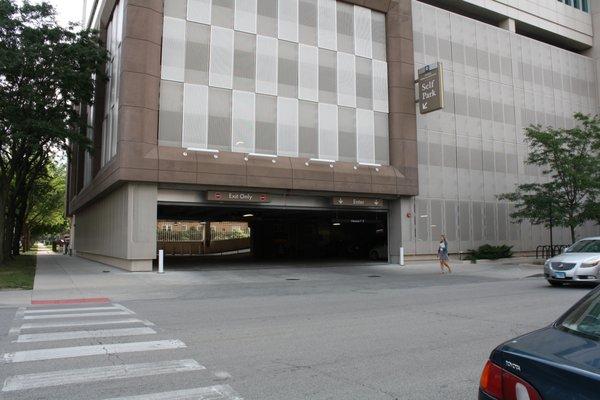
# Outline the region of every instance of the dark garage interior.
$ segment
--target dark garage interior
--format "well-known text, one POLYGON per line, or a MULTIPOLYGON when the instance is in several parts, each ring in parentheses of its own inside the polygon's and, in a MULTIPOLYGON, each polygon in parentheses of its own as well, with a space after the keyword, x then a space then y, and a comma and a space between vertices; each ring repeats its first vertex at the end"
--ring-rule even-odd
MULTIPOLYGON (((249 250, 246 255, 255 259, 267 260, 272 259, 302 260, 317 259, 340 259, 357 260, 362 259, 387 260, 387 211, 343 210, 287 209, 260 207, 176 205, 158 204, 158 220, 199 221, 208 226, 231 221, 249 226, 249 250)), ((206 246, 212 246, 210 235, 205 235, 206 246)))

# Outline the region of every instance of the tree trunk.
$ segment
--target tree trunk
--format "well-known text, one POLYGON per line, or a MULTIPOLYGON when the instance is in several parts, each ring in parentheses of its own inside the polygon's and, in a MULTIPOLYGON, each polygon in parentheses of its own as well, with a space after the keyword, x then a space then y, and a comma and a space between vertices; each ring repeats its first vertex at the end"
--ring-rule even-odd
POLYGON ((13 240, 12 247, 12 252, 15 256, 20 254, 21 242, 22 235, 23 231, 23 227, 25 222, 27 206, 27 200, 28 196, 22 192, 26 192, 25 188, 19 188, 19 192, 16 198, 18 206, 17 212, 15 216, 15 224, 13 240))
POLYGON ((570 225, 571 242, 571 244, 575 243, 575 227, 574 225, 570 225))
POLYGON ((29 228, 26 223, 23 229, 23 241, 22 245, 23 247, 23 251, 26 252, 30 251, 31 247, 31 233, 29 228))

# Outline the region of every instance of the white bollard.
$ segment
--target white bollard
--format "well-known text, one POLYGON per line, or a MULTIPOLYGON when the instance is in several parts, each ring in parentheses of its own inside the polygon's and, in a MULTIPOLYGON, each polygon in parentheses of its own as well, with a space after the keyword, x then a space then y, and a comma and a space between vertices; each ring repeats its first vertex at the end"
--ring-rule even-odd
POLYGON ((402 247, 400 247, 400 266, 404 266, 404 248, 402 247))
POLYGON ((164 250, 159 250, 158 259, 158 273, 160 274, 164 273, 164 250))

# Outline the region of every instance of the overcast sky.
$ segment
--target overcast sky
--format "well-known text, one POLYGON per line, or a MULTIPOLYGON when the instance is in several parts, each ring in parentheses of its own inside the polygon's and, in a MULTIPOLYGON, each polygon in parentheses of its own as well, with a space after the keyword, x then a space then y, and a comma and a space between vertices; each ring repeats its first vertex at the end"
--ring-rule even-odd
MULTIPOLYGON (((60 24, 66 26, 70 22, 75 22, 80 23, 82 18, 83 4, 84 0, 44 0, 44 1, 53 5, 57 11, 57 19, 60 24)), ((29 0, 33 3, 38 3, 43 2, 40 0, 29 0)), ((94 0, 88 0, 90 3, 94 0)))

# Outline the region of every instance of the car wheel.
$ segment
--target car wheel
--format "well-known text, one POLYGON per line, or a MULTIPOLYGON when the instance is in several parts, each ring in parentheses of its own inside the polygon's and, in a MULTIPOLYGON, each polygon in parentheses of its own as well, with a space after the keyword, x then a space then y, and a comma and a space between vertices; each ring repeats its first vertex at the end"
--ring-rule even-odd
POLYGON ((372 250, 369 254, 369 258, 374 261, 378 260, 379 259, 379 255, 377 251, 376 250, 372 250))
POLYGON ((551 281, 547 281, 554 287, 558 287, 563 286, 563 283, 561 282, 551 281))

